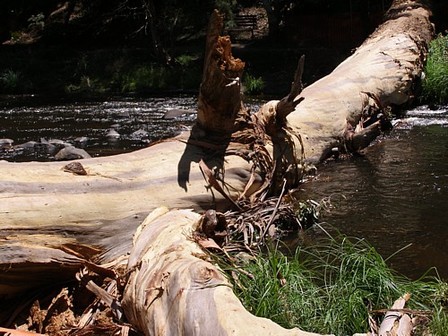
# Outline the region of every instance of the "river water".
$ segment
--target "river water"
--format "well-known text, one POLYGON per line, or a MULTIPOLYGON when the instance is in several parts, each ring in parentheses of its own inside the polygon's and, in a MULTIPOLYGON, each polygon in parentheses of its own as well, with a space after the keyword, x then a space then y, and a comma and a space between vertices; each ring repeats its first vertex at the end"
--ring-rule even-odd
POLYGON ((4 146, 0 153, 0 159, 5 159, 16 162, 33 160, 40 161, 47 161, 52 159, 51 154, 46 152, 42 143, 53 140, 60 140, 86 150, 92 157, 117 154, 127 152, 148 146, 152 142, 175 135, 183 129, 191 126, 195 118, 190 112, 196 108, 196 98, 189 96, 180 97, 137 99, 132 98, 85 102, 65 102, 48 104, 39 99, 27 98, 25 106, 19 102, 11 101, 0 106, 0 138, 14 140, 13 148, 4 146), (165 117, 168 111, 185 109, 185 113, 175 117, 165 117), (33 146, 22 146, 29 141, 38 142, 33 146))
POLYGON ((367 150, 364 156, 336 162, 330 162, 319 167, 317 178, 304 184, 302 188, 307 197, 317 200, 328 199, 330 204, 321 214, 324 228, 334 235, 339 232, 352 237, 364 238, 371 244, 386 258, 392 256, 388 262, 401 273, 413 278, 418 278, 431 268, 436 267, 439 273, 444 279, 448 278, 448 112, 446 108, 431 112, 427 107, 420 107, 407 112, 405 118, 394 121, 395 126, 391 133, 381 138, 367 150))
MULTIPOLYGON (((321 213, 322 227, 331 234, 339 232, 349 236, 366 239, 385 257, 393 256, 387 261, 399 272, 416 279, 434 266, 442 277, 448 280, 448 249, 446 245, 448 234, 448 109, 430 110, 424 106, 407 112, 406 117, 394 121, 395 128, 366 150, 365 155, 327 163, 320 166, 316 177, 301 186, 303 197, 318 201, 327 200, 325 209, 321 213)), ((110 155, 134 150, 148 146, 151 142, 174 135, 183 129, 191 126, 196 116, 188 111, 196 109, 196 98, 185 97, 137 99, 133 98, 95 102, 62 102, 58 104, 45 104, 31 100, 24 103, 4 103, 0 108, 0 139, 10 139, 14 141, 13 145, 34 141, 33 146, 9 146, 4 144, 0 151, 0 158, 11 161, 52 160, 51 154, 41 149, 44 142, 55 138, 85 149, 92 156, 110 155), (174 109, 176 116, 166 115, 174 109)), ((325 234, 315 229, 318 235, 325 234)), ((257 102, 251 106, 257 109, 257 102)))

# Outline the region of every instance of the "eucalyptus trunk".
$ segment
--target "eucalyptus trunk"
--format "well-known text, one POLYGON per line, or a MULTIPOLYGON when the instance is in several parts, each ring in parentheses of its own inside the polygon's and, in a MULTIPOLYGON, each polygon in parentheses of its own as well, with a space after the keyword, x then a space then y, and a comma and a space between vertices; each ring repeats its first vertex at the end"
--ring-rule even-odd
POLYGON ((297 329, 285 330, 269 320, 255 317, 245 310, 233 293, 221 270, 209 261, 199 242, 204 239, 204 219, 197 213, 212 208, 223 210, 231 208, 243 209, 242 204, 261 199, 298 184, 308 165, 317 164, 332 156, 347 152, 356 152, 367 146, 387 124, 386 116, 388 108, 410 103, 414 94, 414 85, 420 78, 433 28, 429 20, 429 10, 418 1, 395 1, 389 11, 389 18, 348 58, 329 75, 303 89, 300 81, 305 59, 300 58, 290 91, 285 98, 268 102, 252 115, 242 104, 239 88, 244 62, 232 57, 230 39, 219 35, 223 23, 217 13, 213 14, 207 40, 204 74, 199 97, 198 121, 192 131, 135 152, 109 157, 86 159, 75 165, 53 162, 10 163, 0 160, 0 229, 0 265, 4 271, 0 273, 0 294, 5 298, 71 278, 82 267, 105 264, 127 268, 122 303, 126 319, 145 334, 185 335, 236 334, 312 335, 297 329))

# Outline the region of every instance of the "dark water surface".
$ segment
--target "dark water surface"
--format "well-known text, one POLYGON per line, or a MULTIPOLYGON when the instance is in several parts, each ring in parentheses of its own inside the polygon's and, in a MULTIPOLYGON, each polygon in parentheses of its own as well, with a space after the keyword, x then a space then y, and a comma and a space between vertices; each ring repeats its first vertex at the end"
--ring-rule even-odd
POLYGON ((44 104, 37 102, 33 99, 27 99, 28 105, 21 105, 16 103, 6 104, 0 108, 0 139, 7 138, 14 141, 14 148, 4 148, 0 153, 0 159, 6 159, 10 161, 25 161, 29 160, 46 161, 53 159, 39 146, 42 141, 60 140, 84 149, 92 156, 103 156, 127 152, 148 146, 152 142, 175 135, 185 128, 190 126, 196 117, 187 110, 196 109, 196 98, 188 97, 155 98, 139 99, 134 98, 96 102, 63 102, 59 104, 44 104), (165 118, 166 113, 172 109, 183 110, 187 112, 176 117, 165 118), (32 150, 28 149, 22 150, 20 145, 29 141, 39 142, 32 150))
POLYGON ((407 118, 395 122, 394 130, 367 150, 365 156, 352 158, 344 161, 330 162, 318 168, 318 178, 305 184, 303 188, 308 197, 319 200, 329 197, 331 205, 328 212, 323 210, 321 219, 326 222, 322 226, 334 234, 338 231, 349 236, 364 238, 370 243, 386 258, 404 247, 409 246, 389 259, 389 263, 400 272, 413 278, 417 278, 424 274, 430 267, 436 267, 443 278, 448 280, 448 114, 446 109, 431 111, 424 107, 407 112, 407 118))
MULTIPOLYGON (((304 197, 319 201, 329 197, 331 204, 329 211, 322 211, 323 227, 332 233, 338 231, 350 236, 367 239, 383 256, 388 257, 404 247, 409 246, 391 258, 388 262, 400 272, 416 279, 431 267, 437 267, 438 273, 448 280, 448 113, 446 109, 431 111, 423 106, 407 113, 406 118, 395 121, 395 130, 367 149, 365 156, 325 164, 319 167, 317 178, 303 185, 304 197)), ((32 104, 11 106, 7 104, 0 108, 0 139, 9 138, 17 145, 29 141, 40 142, 42 137, 47 140, 56 138, 83 148, 92 156, 109 155, 141 148, 156 140, 174 135, 182 129, 192 125, 195 115, 188 113, 169 119, 164 118, 166 112, 172 109, 196 109, 196 98, 188 97, 167 98, 127 99, 82 103, 66 103, 47 105, 32 104), (119 134, 110 137, 111 128, 119 134)), ((39 160, 44 161, 52 158, 41 152, 20 150, 10 147, 1 149, 0 158, 12 161, 39 160)))

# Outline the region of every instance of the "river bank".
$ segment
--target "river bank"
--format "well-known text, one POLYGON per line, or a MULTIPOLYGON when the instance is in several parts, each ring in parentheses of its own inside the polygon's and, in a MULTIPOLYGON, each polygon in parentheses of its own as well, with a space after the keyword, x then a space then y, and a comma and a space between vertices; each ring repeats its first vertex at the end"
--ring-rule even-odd
MULTIPOLYGON (((0 61, 3 65, 0 71, 0 94, 22 94, 58 97, 77 97, 86 99, 111 95, 142 95, 190 93, 197 93, 201 81, 203 62, 203 43, 179 47, 174 54, 174 65, 164 66, 155 61, 150 49, 138 48, 118 48, 78 49, 65 46, 15 45, 0 46, 0 61)), ((350 53, 350 51, 319 47, 305 48, 293 48, 271 45, 263 41, 248 41, 233 45, 233 54, 246 62, 245 74, 262 80, 264 84, 260 93, 267 95, 281 95, 288 91, 293 71, 299 58, 303 53, 307 57, 303 81, 308 85, 327 74, 350 53)))

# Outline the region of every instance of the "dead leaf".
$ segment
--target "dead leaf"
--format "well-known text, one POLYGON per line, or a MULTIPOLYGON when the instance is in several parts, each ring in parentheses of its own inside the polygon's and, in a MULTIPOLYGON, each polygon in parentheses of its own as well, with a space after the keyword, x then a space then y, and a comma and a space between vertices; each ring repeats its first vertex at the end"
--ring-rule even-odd
POLYGON ((212 172, 208 167, 205 162, 201 159, 199 163, 199 166, 206 180, 209 184, 212 187, 228 200, 238 209, 242 211, 241 207, 225 192, 219 183, 216 179, 212 172))
POLYGON ((279 280, 281 288, 282 287, 283 287, 287 284, 287 280, 284 277, 280 271, 278 271, 277 274, 277 279, 279 280))
POLYGON ((197 242, 201 247, 208 250, 211 249, 216 249, 220 251, 222 251, 222 249, 213 239, 209 238, 207 239, 199 239, 197 242))

